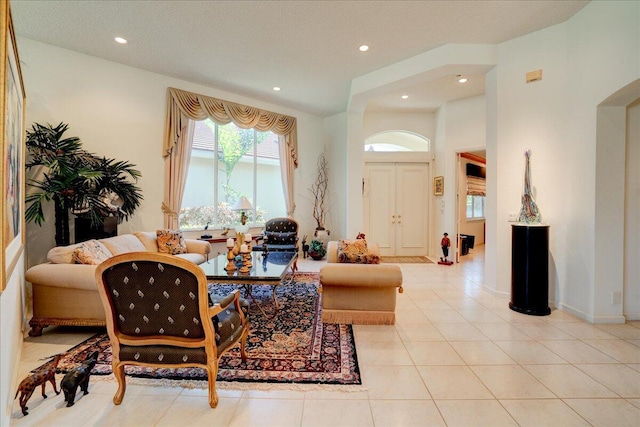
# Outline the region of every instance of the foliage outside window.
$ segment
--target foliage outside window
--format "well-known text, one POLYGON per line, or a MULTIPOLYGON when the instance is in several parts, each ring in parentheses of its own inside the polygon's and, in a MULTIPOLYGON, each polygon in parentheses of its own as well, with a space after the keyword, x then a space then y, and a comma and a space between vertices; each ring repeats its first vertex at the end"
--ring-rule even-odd
POLYGON ((254 209, 247 212, 248 222, 253 225, 261 225, 267 217, 286 216, 286 211, 281 180, 278 140, 278 136, 271 132, 259 132, 253 129, 241 129, 233 123, 219 125, 208 119, 195 124, 191 157, 179 219, 180 229, 202 229, 207 225, 214 228, 232 227, 240 222, 240 212, 234 211, 233 206, 240 197, 245 196, 251 201, 254 209))
POLYGON ((467 195, 466 206, 466 219, 485 219, 485 196, 477 195, 467 195))

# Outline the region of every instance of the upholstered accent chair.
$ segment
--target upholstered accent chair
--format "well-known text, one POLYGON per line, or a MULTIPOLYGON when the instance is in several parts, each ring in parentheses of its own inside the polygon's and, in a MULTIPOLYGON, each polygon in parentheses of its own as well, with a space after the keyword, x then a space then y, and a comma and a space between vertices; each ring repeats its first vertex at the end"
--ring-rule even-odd
POLYGON ((298 223, 294 219, 283 217, 281 218, 275 218, 268 220, 265 224, 265 229, 263 239, 263 243, 252 247, 256 251, 263 251, 265 244, 269 252, 298 252, 298 223))
POLYGON ((201 367, 207 371, 209 387, 209 404, 213 409, 217 406, 218 398, 215 386, 220 356, 240 341, 242 359, 246 360, 245 346, 249 327, 237 290, 218 300, 209 297, 205 273, 201 268, 190 262, 170 255, 145 252, 133 252, 112 257, 97 266, 95 275, 101 299, 105 308, 107 328, 113 351, 112 368, 118 383, 118 389, 112 401, 117 405, 122 402, 126 388, 124 365, 141 365, 155 367, 201 367))

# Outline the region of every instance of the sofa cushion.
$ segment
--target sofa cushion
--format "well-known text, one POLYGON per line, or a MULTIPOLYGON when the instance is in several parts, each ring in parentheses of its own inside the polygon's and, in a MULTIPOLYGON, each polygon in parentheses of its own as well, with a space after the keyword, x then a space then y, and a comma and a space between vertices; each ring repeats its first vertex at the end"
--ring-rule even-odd
POLYGON ((47 254, 47 259, 50 263, 57 264, 70 264, 74 263, 72 256, 75 250, 76 249, 81 246, 82 242, 78 244, 76 244, 65 246, 61 246, 52 248, 47 254))
POLYGON ((152 252, 158 252, 157 236, 156 232, 150 231, 141 231, 133 233, 142 243, 145 247, 147 251, 152 252))
POLYGON ((72 257, 75 264, 84 264, 97 265, 113 256, 111 252, 100 242, 96 240, 90 240, 80 244, 73 252, 72 257))
POLYGON ((183 254, 187 252, 187 248, 181 231, 179 230, 161 229, 156 231, 158 252, 172 254, 172 255, 183 254))
POLYGON ((377 264, 380 262, 379 256, 369 253, 367 246, 366 240, 362 239, 358 239, 354 240, 340 240, 338 243, 338 262, 341 263, 377 264))
POLYGON ((131 234, 125 234, 117 236, 98 240, 104 244, 109 251, 114 255, 117 255, 125 253, 141 251, 146 251, 146 249, 142 242, 135 236, 131 234))
POLYGON ((175 256, 191 262, 197 265, 204 263, 206 260, 205 256, 199 253, 185 253, 183 254, 176 254, 175 256))

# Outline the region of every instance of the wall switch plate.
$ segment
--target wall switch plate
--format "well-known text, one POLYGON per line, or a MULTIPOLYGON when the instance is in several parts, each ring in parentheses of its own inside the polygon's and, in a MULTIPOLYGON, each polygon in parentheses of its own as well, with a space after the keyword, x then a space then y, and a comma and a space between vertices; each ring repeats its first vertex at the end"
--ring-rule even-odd
POLYGON ((514 212, 509 212, 508 215, 508 222, 517 222, 518 220, 518 213, 514 212))

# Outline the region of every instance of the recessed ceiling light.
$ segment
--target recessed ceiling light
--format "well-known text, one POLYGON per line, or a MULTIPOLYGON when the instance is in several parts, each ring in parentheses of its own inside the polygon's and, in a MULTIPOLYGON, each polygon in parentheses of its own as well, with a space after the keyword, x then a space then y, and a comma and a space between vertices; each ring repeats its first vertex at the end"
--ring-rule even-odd
POLYGON ((401 98, 403 99, 407 99, 410 97, 407 95, 402 95, 401 98))
POLYGON ((361 52, 365 52, 369 50, 369 46, 367 45, 362 45, 358 47, 361 52))
POLYGON ((280 91, 281 89, 281 88, 276 86, 272 88, 274 89, 272 90, 276 91, 280 91))
POLYGON ((127 40, 121 37, 115 37, 115 39, 114 39, 117 43, 122 44, 127 44, 128 42, 127 40))
POLYGON ((469 80, 467 78, 462 76, 463 75, 458 75, 457 78, 458 78, 458 82, 461 83, 465 83, 469 80))

